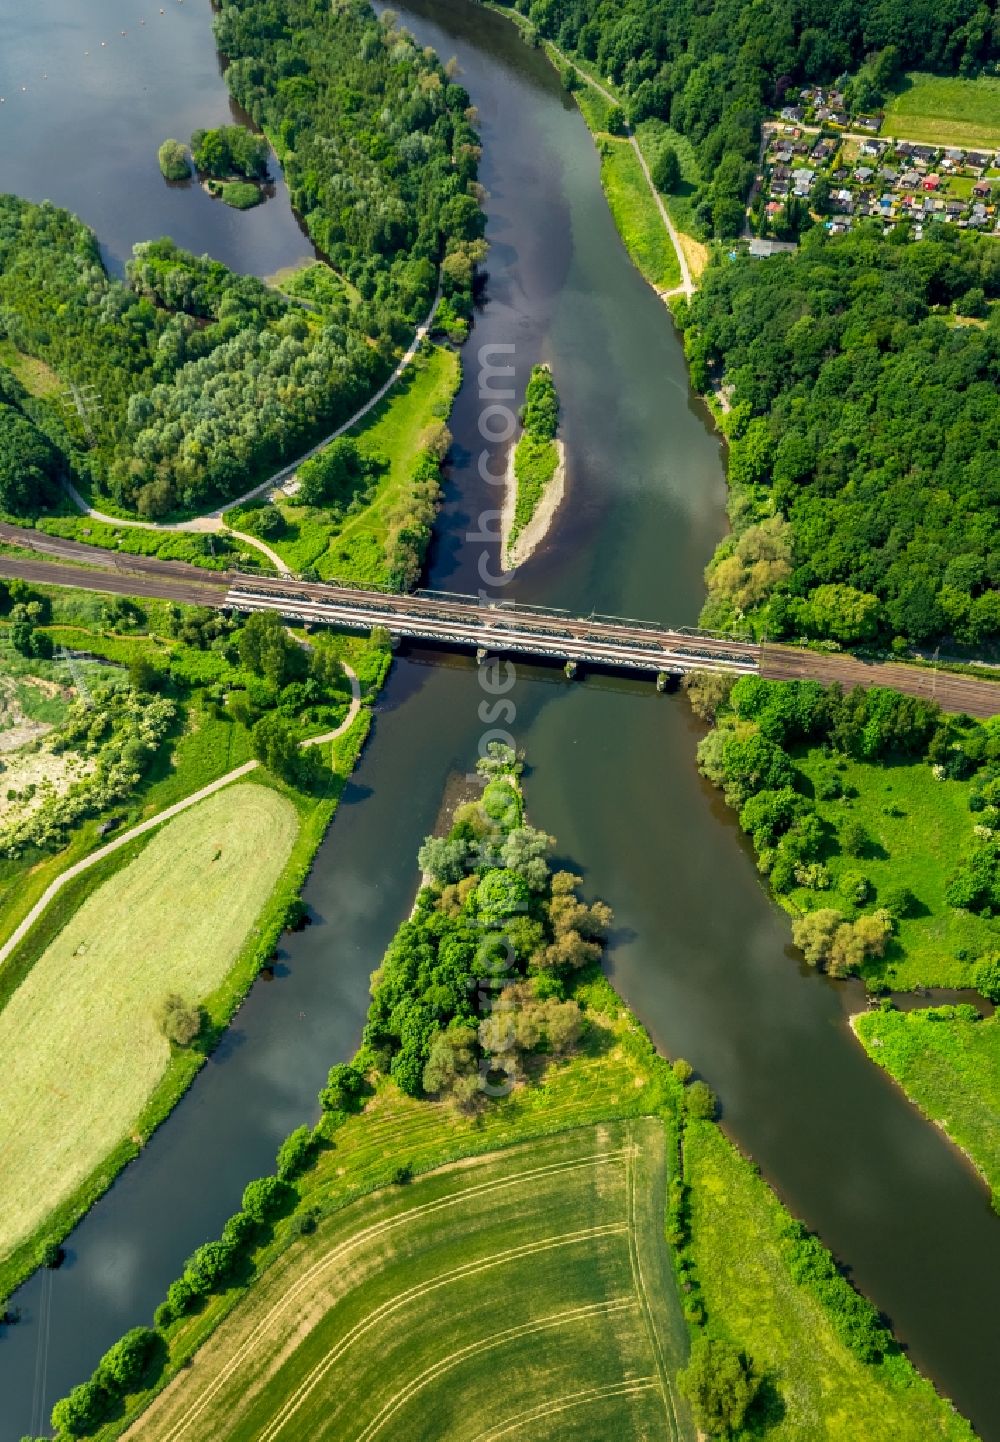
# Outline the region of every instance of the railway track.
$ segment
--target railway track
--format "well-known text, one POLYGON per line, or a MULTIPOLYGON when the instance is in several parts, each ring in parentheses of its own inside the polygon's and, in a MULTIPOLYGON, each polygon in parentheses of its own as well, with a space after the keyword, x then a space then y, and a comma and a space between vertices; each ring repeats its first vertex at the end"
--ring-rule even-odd
POLYGON ((505 603, 481 604, 473 597, 429 593, 402 596, 346 586, 209 571, 184 563, 114 552, 0 523, 0 540, 39 552, 38 559, 0 554, 0 577, 244 611, 273 610, 286 619, 365 631, 379 625, 395 635, 429 643, 454 645, 479 654, 513 653, 655 674, 704 669, 760 675, 767 679, 811 679, 848 688, 882 686, 938 702, 944 709, 984 718, 1000 714, 1000 682, 895 662, 866 662, 854 657, 770 644, 763 646, 685 629, 676 630, 617 617, 578 617, 557 610, 505 603))

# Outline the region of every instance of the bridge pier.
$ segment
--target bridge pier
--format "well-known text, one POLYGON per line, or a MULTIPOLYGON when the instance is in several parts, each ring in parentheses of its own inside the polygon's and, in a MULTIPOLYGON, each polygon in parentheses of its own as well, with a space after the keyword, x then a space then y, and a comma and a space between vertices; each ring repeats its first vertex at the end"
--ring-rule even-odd
POLYGON ((569 658, 565 663, 563 669, 567 679, 572 680, 576 677, 577 671, 577 662, 569 658))

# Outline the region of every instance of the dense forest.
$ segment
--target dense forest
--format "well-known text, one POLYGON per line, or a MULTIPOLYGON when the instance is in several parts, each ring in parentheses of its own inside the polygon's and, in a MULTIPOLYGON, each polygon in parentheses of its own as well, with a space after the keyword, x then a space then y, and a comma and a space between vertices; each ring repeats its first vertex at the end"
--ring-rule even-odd
POLYGON ((321 251, 350 278, 379 316, 396 324, 396 338, 401 340, 405 323, 427 308, 434 291, 439 264, 448 305, 465 314, 470 307, 473 264, 483 256, 483 223, 476 177, 480 152, 468 92, 449 81, 433 52, 422 50, 386 16, 378 23, 366 0, 345 0, 335 6, 316 0, 228 0, 215 20, 218 43, 231 62, 226 77, 232 94, 271 138, 282 165, 292 200, 321 251))
POLYGON ((541 34, 590 63, 624 90, 632 123, 657 116, 693 141, 705 182, 695 213, 704 229, 726 237, 740 233, 744 201, 757 165, 760 118, 766 108, 782 104, 787 90, 807 82, 825 82, 857 68, 870 56, 869 72, 889 76, 908 66, 973 76, 1000 54, 1000 28, 996 0, 953 0, 947 5, 896 0, 783 0, 751 5, 742 0, 514 0, 541 34))
MULTIPOLYGON (((318 243, 361 294, 354 305, 309 309, 206 258, 191 257, 164 239, 137 247, 124 284, 106 275, 93 234, 72 216, 53 207, 0 196, 0 340, 47 364, 76 395, 68 413, 52 398, 30 417, 64 453, 61 466, 93 489, 151 519, 237 493, 351 414, 389 372, 402 342, 426 312, 441 270, 452 318, 469 309, 473 264, 482 254, 482 220, 475 180, 478 150, 465 91, 449 82, 438 61, 359 2, 338 7, 336 15, 312 0, 288 4, 226 5, 217 20, 234 90, 276 134, 293 195, 318 243)), ((4 454, 23 445, 24 483, 5 485, 0 507, 28 515, 46 501, 45 479, 56 469, 26 425, 3 413, 4 454)))
POLYGON ((678 310, 694 382, 703 391, 721 381, 732 405, 726 418, 733 529, 709 566, 705 624, 769 635, 824 638, 844 644, 932 645, 946 636, 969 648, 996 640, 1000 629, 1000 308, 982 303, 1000 297, 1000 246, 941 226, 919 243, 870 227, 833 239, 811 231, 797 253, 759 262, 744 257, 710 266, 698 295, 678 310), (987 321, 964 320, 986 308, 987 321))

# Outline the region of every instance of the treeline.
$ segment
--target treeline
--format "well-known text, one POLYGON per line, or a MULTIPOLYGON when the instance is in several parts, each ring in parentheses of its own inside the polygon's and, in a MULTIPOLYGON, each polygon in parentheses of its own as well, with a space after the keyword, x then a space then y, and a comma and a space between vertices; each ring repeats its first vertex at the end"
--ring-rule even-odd
MULTIPOLYGON (((0 367, 0 511, 20 515, 35 514, 39 508, 53 504, 57 498, 60 478, 66 468, 62 453, 35 421, 32 414, 34 408, 27 393, 12 374, 0 367)), ((0 316, 0 340, 5 339, 3 320, 0 316)))
POLYGON ((422 49, 387 16, 378 22, 366 0, 348 0, 334 7, 321 0, 227 0, 215 20, 217 42, 230 61, 226 77, 232 94, 269 136, 281 162, 293 205, 302 215, 316 245, 352 282, 397 340, 428 309, 440 266, 449 310, 456 315, 470 313, 473 264, 484 255, 477 172, 480 151, 468 92, 450 81, 432 51, 422 49))
POLYGON ((678 310, 693 381, 701 391, 724 385, 732 406, 723 423, 729 440, 732 533, 719 547, 709 569, 704 624, 721 629, 752 629, 758 636, 824 638, 845 645, 928 645, 950 635, 960 646, 979 647, 1000 635, 1000 553, 995 544, 1000 508, 1000 250, 991 241, 939 226, 920 242, 865 226, 836 239, 811 231, 796 254, 757 263, 747 258, 710 266, 699 292, 678 310), (966 315, 985 300, 992 302, 986 324, 956 324, 951 311, 966 315))
POLYGON ((934 6, 925 0, 913 7, 900 0, 826 0, 781 0, 758 6, 743 0, 705 0, 698 4, 665 0, 513 0, 542 35, 589 62, 622 89, 633 124, 655 116, 692 139, 705 183, 695 201, 695 216, 705 230, 726 237, 741 233, 744 202, 756 171, 761 117, 767 109, 784 104, 786 93, 804 84, 828 82, 879 53, 878 73, 894 73, 909 66, 974 76, 1000 52, 1000 37, 995 0, 955 0, 950 6, 934 6))

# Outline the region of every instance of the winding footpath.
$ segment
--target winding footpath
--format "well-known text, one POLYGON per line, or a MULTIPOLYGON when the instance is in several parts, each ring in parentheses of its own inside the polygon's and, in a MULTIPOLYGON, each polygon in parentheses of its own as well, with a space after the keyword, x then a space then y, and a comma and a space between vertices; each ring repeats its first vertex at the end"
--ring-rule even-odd
POLYGON ((108 515, 90 505, 71 482, 64 480, 65 490, 79 510, 96 521, 113 526, 168 532, 226 533, 263 553, 280 574, 287 576, 293 574, 286 562, 264 541, 228 526, 222 514, 274 489, 294 477, 299 467, 351 429, 375 407, 398 382, 417 354, 425 338, 429 335, 442 295, 440 283, 427 315, 417 327, 410 345, 386 381, 353 415, 294 461, 248 491, 212 511, 183 522, 161 523, 108 515))
MULTIPOLYGON (((0 965, 4 962, 28 933, 58 893, 73 879, 132 841, 152 830, 258 768, 261 764, 254 758, 171 806, 133 827, 68 868, 53 880, 36 903, 0 949, 0 965)), ((346 717, 334 730, 301 742, 303 749, 333 741, 348 730, 355 720, 361 708, 361 691, 358 677, 349 665, 342 663, 350 683, 352 698, 346 717)))

